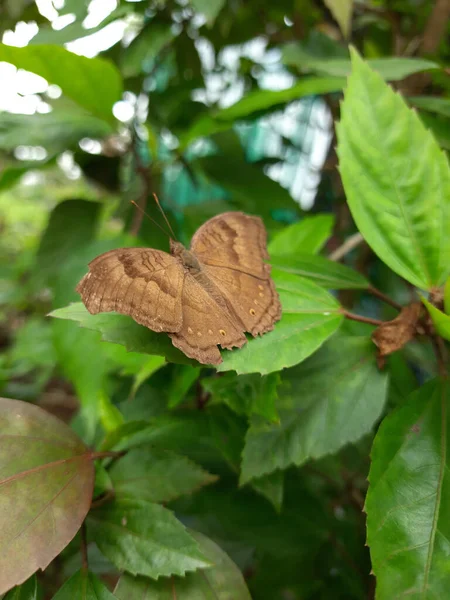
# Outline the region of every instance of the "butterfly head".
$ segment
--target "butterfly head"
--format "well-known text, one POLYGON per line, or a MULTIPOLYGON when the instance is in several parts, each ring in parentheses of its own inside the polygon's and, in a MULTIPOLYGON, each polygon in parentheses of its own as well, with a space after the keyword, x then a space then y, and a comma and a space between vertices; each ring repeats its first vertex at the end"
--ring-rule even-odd
POLYGON ((201 268, 198 260, 192 252, 188 250, 179 242, 175 241, 172 238, 170 241, 170 253, 175 257, 179 259, 185 267, 192 271, 199 271, 201 268))

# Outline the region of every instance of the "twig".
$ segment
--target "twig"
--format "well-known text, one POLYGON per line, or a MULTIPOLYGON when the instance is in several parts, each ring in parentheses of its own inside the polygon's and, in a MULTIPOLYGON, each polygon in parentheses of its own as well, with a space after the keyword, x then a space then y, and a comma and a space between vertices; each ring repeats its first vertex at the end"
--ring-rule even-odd
POLYGON ((395 308, 399 310, 402 310, 403 306, 392 299, 376 288, 374 286, 370 285, 367 289, 368 292, 395 308))
POLYGON ((348 311, 344 309, 343 308, 341 312, 342 312, 346 318, 356 321, 373 325, 378 326, 382 325, 385 322, 380 320, 355 314, 348 311))
POLYGON ((358 232, 351 236, 339 247, 330 254, 328 258, 333 261, 338 261, 342 258, 348 253, 362 243, 364 240, 363 236, 358 232))
POLYGON ((82 570, 87 571, 89 567, 88 563, 87 540, 86 529, 86 525, 84 521, 81 527, 81 550, 82 570))

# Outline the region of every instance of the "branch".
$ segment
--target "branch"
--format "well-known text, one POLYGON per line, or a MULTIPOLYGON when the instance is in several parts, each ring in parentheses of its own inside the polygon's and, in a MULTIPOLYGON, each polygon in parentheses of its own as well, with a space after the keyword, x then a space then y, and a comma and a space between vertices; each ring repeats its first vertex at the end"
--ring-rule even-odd
POLYGON ((374 286, 370 285, 367 289, 368 292, 395 308, 399 310, 402 310, 403 306, 392 299, 376 288, 374 286))
POLYGON ((348 311, 344 309, 342 309, 342 313, 348 319, 377 326, 379 326, 383 324, 385 322, 380 320, 355 314, 348 311))

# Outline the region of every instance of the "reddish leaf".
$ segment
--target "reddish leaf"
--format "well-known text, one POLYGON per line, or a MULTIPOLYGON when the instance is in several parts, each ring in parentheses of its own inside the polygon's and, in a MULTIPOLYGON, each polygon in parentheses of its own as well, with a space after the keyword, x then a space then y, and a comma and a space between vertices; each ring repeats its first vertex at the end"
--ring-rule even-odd
POLYGON ((45 569, 72 539, 80 527, 90 507, 94 480, 94 470, 91 452, 65 424, 35 405, 19 401, 0 398, 0 594, 21 583, 39 569, 45 569))

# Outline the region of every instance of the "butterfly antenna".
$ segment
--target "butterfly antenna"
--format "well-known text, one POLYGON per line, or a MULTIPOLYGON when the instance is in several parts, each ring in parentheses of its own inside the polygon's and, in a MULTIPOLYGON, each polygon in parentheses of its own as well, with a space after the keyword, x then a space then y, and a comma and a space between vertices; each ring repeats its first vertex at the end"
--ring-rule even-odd
POLYGON ((152 222, 166 235, 170 238, 170 236, 166 230, 156 221, 147 213, 133 200, 129 201, 142 213, 152 222))
POLYGON ((178 240, 177 239, 171 226, 161 206, 158 198, 156 194, 154 193, 152 194, 159 209, 170 231, 172 235, 174 240, 178 240))

